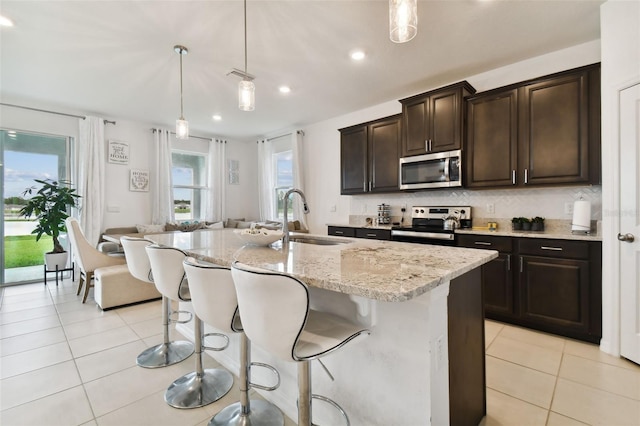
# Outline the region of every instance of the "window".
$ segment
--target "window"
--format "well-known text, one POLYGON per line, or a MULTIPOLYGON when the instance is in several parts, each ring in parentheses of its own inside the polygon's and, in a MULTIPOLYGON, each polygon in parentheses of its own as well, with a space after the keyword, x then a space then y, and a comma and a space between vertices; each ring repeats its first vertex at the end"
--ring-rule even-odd
POLYGON ((206 214, 205 209, 206 191, 208 190, 207 183, 206 157, 200 154, 172 151, 172 173, 173 185, 174 207, 175 218, 179 221, 186 220, 204 220, 206 214))
MULTIPOLYGON (((42 271, 43 255, 52 249, 51 237, 45 235, 37 242, 31 232, 36 225, 35 219, 19 217, 19 211, 25 203, 24 191, 27 187, 40 186, 33 179, 69 180, 69 156, 71 140, 66 137, 0 129, 0 164, 4 164, 0 180, 0 191, 4 214, 0 226, 0 238, 4 243, 3 254, 0 258, 3 272, 0 276, 0 284, 4 284, 42 280, 42 271)), ((61 243, 66 246, 66 241, 63 236, 61 243)))
MULTIPOLYGON (((277 219, 284 219, 284 196, 288 190, 293 187, 293 173, 292 150, 288 150, 274 153, 272 159, 273 163, 275 194, 275 208, 277 219)), ((293 214, 293 208, 291 202, 288 206, 287 218, 291 219, 293 214)))

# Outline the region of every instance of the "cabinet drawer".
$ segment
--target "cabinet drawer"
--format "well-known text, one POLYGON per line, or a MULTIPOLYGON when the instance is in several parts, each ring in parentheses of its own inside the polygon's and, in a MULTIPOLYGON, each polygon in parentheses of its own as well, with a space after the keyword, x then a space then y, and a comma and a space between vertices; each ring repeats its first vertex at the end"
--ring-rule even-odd
POLYGON ((355 228, 347 227, 328 226, 328 235, 340 236, 349 237, 355 237, 355 228))
POLYGON ((519 238, 519 252, 523 255, 532 255, 557 257, 571 259, 589 259, 589 243, 582 241, 559 240, 553 239, 523 238, 519 238))
POLYGON ((391 240, 391 231, 386 229, 373 229, 357 228, 355 231, 355 237, 359 238, 363 238, 383 240, 391 240))
POLYGON ((458 246, 462 247, 495 250, 502 252, 512 252, 512 239, 509 237, 503 237, 479 235, 459 234, 457 236, 458 242, 458 246))

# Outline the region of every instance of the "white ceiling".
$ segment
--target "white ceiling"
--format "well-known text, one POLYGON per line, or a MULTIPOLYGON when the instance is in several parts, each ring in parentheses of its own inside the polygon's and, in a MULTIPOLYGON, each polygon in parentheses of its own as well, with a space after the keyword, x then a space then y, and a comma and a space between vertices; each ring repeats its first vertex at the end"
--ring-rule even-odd
POLYGON ((16 99, 57 105, 71 110, 113 118, 123 118, 173 128, 179 115, 179 56, 172 47, 180 43, 190 50, 184 61, 184 113, 193 134, 248 141, 284 129, 299 127, 384 102, 409 96, 446 83, 518 61, 599 38, 599 0, 505 0, 501 1, 453 0, 419 1, 418 36, 406 44, 393 44, 388 37, 388 1, 249 1, 247 6, 248 22, 248 72, 256 76, 256 111, 244 113, 237 108, 237 77, 225 75, 233 68, 244 69, 243 1, 49 1, 1 0, 0 13, 14 21, 14 28, 0 28, 0 102, 16 99), (368 57, 360 63, 353 63, 348 54, 355 48, 364 49, 368 57), (290 85, 293 91, 286 97, 277 91, 280 84, 290 85), (220 113, 222 121, 214 122, 211 115, 220 113))

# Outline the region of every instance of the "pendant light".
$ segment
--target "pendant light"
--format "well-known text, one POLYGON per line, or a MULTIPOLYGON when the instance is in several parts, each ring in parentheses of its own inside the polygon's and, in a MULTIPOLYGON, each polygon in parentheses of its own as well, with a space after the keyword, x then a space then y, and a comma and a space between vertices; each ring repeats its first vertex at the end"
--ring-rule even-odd
POLYGON ((186 47, 179 45, 174 45, 174 51, 180 55, 180 118, 176 122, 176 139, 189 139, 189 125, 187 120, 185 120, 183 113, 183 82, 182 61, 182 57, 188 53, 188 49, 186 47))
POLYGON ((389 0, 389 12, 390 38, 393 43, 401 43, 408 42, 416 36, 417 32, 417 0, 389 0))
POLYGON ((250 76, 247 72, 247 23, 246 0, 244 0, 244 54, 245 64, 243 78, 239 84, 239 109, 245 111, 253 111, 255 108, 255 85, 253 82, 253 76, 250 76))

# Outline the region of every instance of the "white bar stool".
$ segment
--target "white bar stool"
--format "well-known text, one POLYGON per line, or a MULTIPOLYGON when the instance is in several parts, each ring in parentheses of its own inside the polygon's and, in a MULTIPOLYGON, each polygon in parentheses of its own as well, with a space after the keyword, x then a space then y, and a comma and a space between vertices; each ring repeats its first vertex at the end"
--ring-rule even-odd
POLYGON ((249 391, 252 386, 265 390, 275 390, 279 385, 280 379, 277 370, 266 364, 250 362, 250 342, 243 332, 239 314, 236 292, 229 268, 208 263, 200 262, 193 258, 187 258, 183 263, 193 298, 193 307, 197 315, 206 323, 225 333, 241 333, 240 348, 240 355, 239 384, 241 397, 240 401, 224 408, 210 420, 209 426, 243 426, 247 425, 256 426, 284 426, 284 417, 282 413, 275 405, 263 400, 249 400, 249 391), (259 366, 271 369, 277 375, 277 385, 270 387, 250 383, 250 370, 251 366, 259 366))
MULTIPOLYGON (((187 341, 170 341, 171 305, 171 299, 162 292, 162 319, 164 338, 161 344, 148 348, 138 355, 136 362, 139 366, 146 368, 154 368, 165 367, 182 361, 194 353, 194 347, 192 343, 187 341)), ((132 276, 138 279, 149 283, 155 285, 153 278, 149 258, 145 250, 152 242, 143 238, 121 237, 121 243, 124 250, 128 268, 132 276)))
MULTIPOLYGON (((202 359, 203 345, 202 340, 203 324, 197 313, 194 317, 194 330, 196 370, 177 379, 169 386, 165 393, 165 401, 174 408, 196 408, 215 402, 229 392, 233 384, 233 376, 227 371, 223 369, 204 369, 202 359)), ((154 244, 146 247, 156 286, 162 294, 173 300, 184 301, 192 301, 183 265, 186 254, 178 249, 154 244)))
POLYGON ((240 314, 245 332, 253 342, 282 360, 298 362, 298 426, 312 426, 312 399, 319 399, 332 405, 343 415, 348 426, 350 424, 346 412, 334 401, 326 397, 312 394, 310 361, 328 355, 361 336, 368 336, 370 331, 332 314, 317 311, 309 309, 309 293, 306 284, 291 276, 248 266, 235 261, 232 266, 232 274, 237 294, 240 314))

